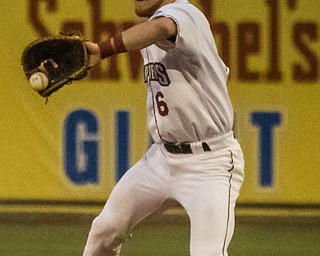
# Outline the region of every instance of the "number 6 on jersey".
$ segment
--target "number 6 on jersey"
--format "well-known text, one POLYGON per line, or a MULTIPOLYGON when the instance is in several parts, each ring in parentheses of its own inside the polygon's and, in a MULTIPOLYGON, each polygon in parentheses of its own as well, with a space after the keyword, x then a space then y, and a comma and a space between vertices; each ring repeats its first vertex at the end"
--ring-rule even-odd
POLYGON ((155 98, 157 105, 158 111, 161 116, 165 116, 168 115, 169 111, 169 109, 166 103, 162 100, 164 97, 163 93, 160 91, 158 91, 155 96, 155 98))

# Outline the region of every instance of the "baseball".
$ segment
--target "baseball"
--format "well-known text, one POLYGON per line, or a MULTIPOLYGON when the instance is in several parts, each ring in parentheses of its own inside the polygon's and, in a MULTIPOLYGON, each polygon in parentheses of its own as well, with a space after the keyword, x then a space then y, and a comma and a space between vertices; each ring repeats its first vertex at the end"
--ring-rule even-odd
POLYGON ((36 91, 41 91, 47 88, 48 84, 49 83, 48 78, 44 73, 40 72, 35 72, 37 73, 32 74, 29 80, 31 87, 36 91))

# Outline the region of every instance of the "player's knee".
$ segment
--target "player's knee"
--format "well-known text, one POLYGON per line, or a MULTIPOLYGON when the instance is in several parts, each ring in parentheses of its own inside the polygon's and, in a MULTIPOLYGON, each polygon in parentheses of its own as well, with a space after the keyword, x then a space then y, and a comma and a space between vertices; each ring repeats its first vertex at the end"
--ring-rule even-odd
POLYGON ((118 255, 111 253, 116 253, 117 249, 123 243, 125 235, 121 228, 118 221, 107 218, 105 219, 98 216, 92 223, 90 234, 90 239, 91 237, 92 244, 95 248, 95 250, 102 252, 108 255, 118 255))
POLYGON ((116 218, 111 218, 97 217, 92 223, 92 230, 95 230, 98 236, 107 237, 114 238, 112 237, 117 237, 119 238, 125 235, 122 226, 124 225, 116 218))

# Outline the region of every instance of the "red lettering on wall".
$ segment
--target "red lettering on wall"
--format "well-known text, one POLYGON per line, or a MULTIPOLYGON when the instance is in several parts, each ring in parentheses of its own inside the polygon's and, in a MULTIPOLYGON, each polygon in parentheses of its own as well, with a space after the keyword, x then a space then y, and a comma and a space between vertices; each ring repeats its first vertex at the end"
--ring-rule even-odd
POLYGON ((41 37, 51 34, 49 30, 40 19, 40 9, 39 11, 40 2, 44 2, 46 3, 47 11, 50 12, 56 12, 57 10, 57 0, 29 0, 28 12, 29 16, 30 23, 31 23, 36 31, 39 35, 41 37))
MULTIPOLYGON (((251 20, 249 16, 232 24, 216 19, 214 13, 217 0, 198 0, 201 9, 208 19, 216 41, 220 56, 231 69, 231 79, 244 82, 280 82, 284 79, 290 79, 296 82, 318 82, 320 74, 319 65, 319 51, 314 50, 319 46, 319 21, 315 19, 311 20, 293 20, 286 29, 292 33, 290 41, 284 42, 282 19, 284 11, 296 12, 303 11, 299 7, 299 0, 288 0, 284 3, 279 0, 264 0, 267 16, 260 18, 263 20, 251 20), (282 50, 284 45, 295 50, 295 54, 283 58, 282 50), (267 65, 255 66, 250 65, 253 58, 259 62, 267 65), (292 59, 297 54, 301 56, 301 60, 292 59), (268 22, 266 27, 262 25, 265 20, 268 22), (292 68, 289 72, 287 67, 292 68)), ((88 24, 81 19, 77 20, 70 18, 60 21, 60 31, 51 31, 49 22, 45 22, 48 14, 55 14, 59 12, 58 6, 64 0, 28 0, 28 16, 30 23, 39 37, 62 32, 67 33, 79 31, 93 42, 98 42, 109 38, 136 24, 130 20, 119 22, 103 19, 103 13, 108 11, 108 4, 110 0, 80 0, 87 3, 87 9, 82 10, 90 15, 90 20, 88 24), (90 36, 87 31, 92 32, 90 36)), ((124 76, 121 71, 119 54, 105 60, 90 72, 89 78, 93 80, 120 81, 124 76)), ((139 51, 125 53, 126 65, 131 81, 142 80, 143 61, 139 51)))
POLYGON ((238 40, 237 39, 238 47, 238 76, 239 80, 246 81, 259 81, 260 75, 258 71, 250 70, 248 66, 249 58, 252 55, 257 55, 260 51, 260 28, 258 24, 252 23, 240 23, 237 30, 238 40))
POLYGON ((270 28, 269 29, 270 32, 269 37, 270 40, 268 52, 269 54, 269 65, 267 73, 267 80, 270 81, 280 81, 282 76, 280 69, 280 60, 279 53, 280 49, 279 48, 281 40, 280 35, 279 21, 280 17, 279 4, 279 0, 266 0, 266 1, 270 8, 269 17, 270 28))
POLYGON ((294 81, 299 82, 314 82, 319 80, 319 58, 317 58, 316 54, 307 43, 315 42, 319 39, 318 36, 318 27, 316 23, 299 23, 295 25, 293 31, 293 40, 295 45, 297 49, 304 58, 305 60, 305 65, 296 63, 293 66, 293 77, 294 81))

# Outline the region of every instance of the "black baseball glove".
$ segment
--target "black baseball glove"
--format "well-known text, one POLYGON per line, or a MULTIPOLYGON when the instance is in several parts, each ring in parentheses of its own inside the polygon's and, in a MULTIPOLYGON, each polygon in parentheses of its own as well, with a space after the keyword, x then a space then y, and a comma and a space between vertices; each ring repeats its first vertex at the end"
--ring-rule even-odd
POLYGON ((55 36, 47 36, 34 41, 27 46, 23 52, 21 60, 24 72, 28 80, 30 79, 31 75, 37 72, 43 72, 48 78, 48 84, 46 88, 37 92, 43 97, 49 97, 54 92, 62 88, 64 85, 69 84, 74 80, 79 80, 85 77, 88 71, 88 55, 85 43, 86 39, 84 37, 76 35, 67 35, 62 34, 55 36))

